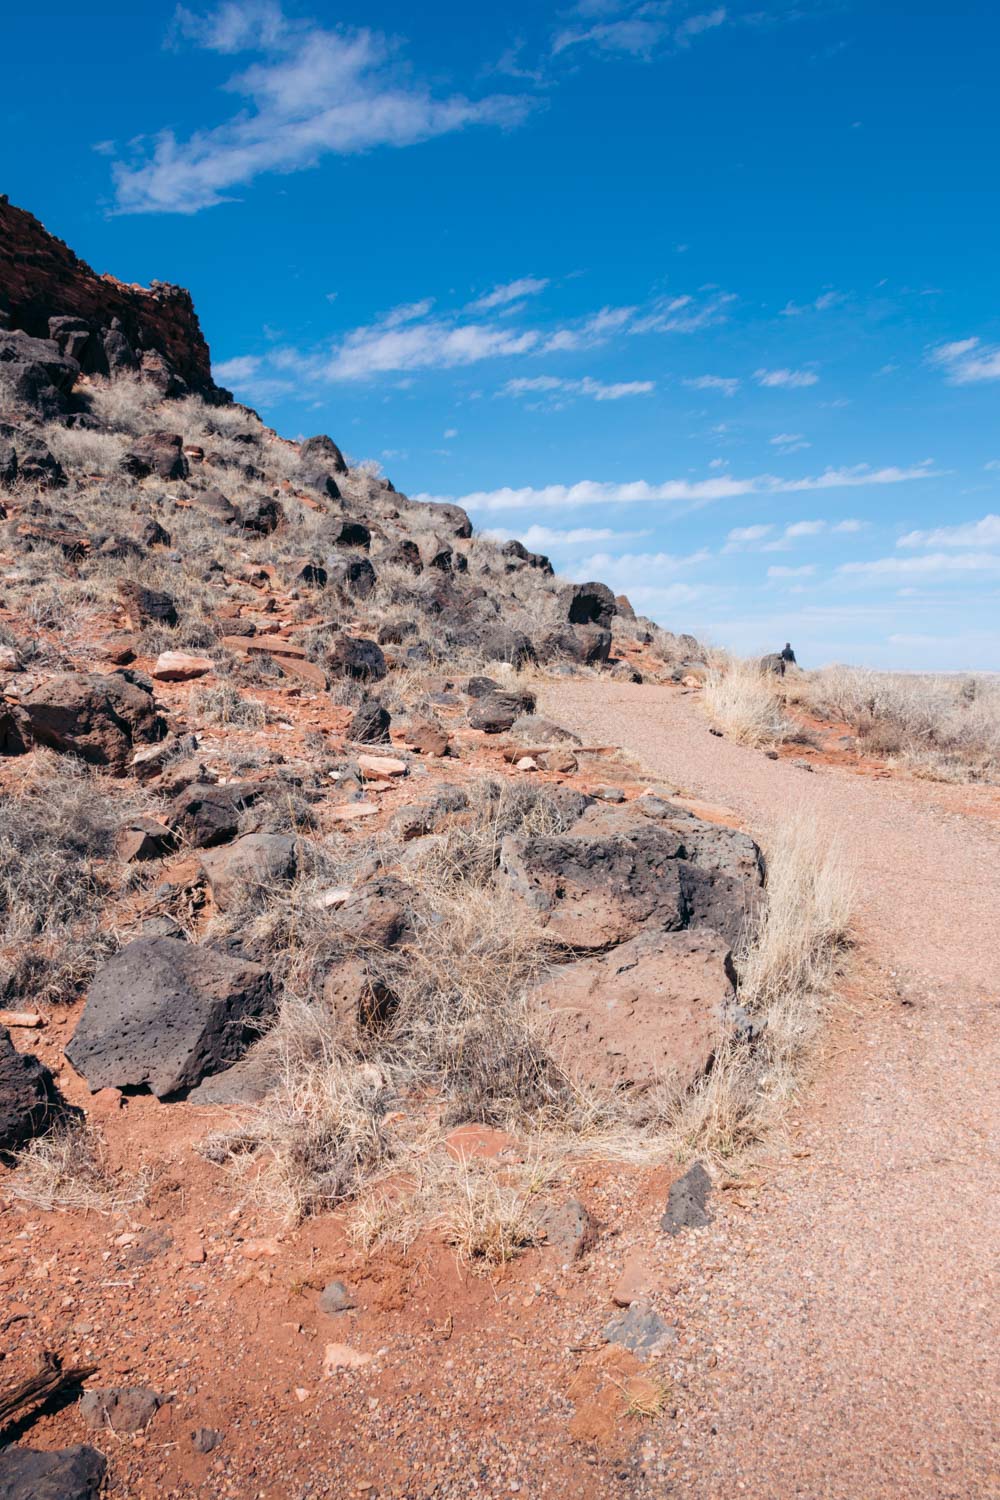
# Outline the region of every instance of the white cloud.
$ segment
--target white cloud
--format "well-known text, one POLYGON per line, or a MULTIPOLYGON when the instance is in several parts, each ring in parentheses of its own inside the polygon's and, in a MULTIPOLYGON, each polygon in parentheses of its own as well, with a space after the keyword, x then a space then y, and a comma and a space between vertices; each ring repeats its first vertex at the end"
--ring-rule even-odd
POLYGON ((182 10, 179 14, 179 32, 200 46, 226 55, 253 50, 263 58, 227 81, 225 89, 246 101, 226 122, 179 140, 171 129, 138 140, 135 160, 114 164, 118 212, 193 212, 219 204, 264 172, 288 173, 312 167, 327 154, 353 154, 380 146, 404 147, 477 124, 509 126, 522 120, 530 107, 526 99, 498 94, 474 101, 459 94, 436 99, 427 87, 411 80, 398 60, 395 44, 370 29, 327 28, 286 18, 277 5, 229 3, 200 18, 182 10))
POLYGON ((580 481, 574 484, 552 484, 542 487, 502 488, 468 493, 461 497, 419 494, 416 500, 458 500, 464 507, 487 512, 511 512, 529 509, 571 509, 595 505, 641 504, 661 502, 697 507, 714 501, 752 494, 781 494, 888 485, 936 477, 927 463, 908 468, 889 466, 876 470, 864 465, 826 470, 819 475, 783 480, 770 475, 741 478, 720 474, 704 480, 675 479, 656 484, 642 480, 627 482, 580 481))
POLYGON ((448 440, 456 438, 458 435, 458 430, 454 428, 448 428, 443 433, 444 440, 448 440))
POLYGON ((478 323, 455 322, 446 317, 421 319, 416 321, 404 320, 394 311, 372 325, 351 330, 328 357, 298 358, 301 370, 321 381, 337 382, 369 379, 381 373, 428 368, 452 368, 504 356, 522 355, 538 348, 540 335, 534 330, 519 331, 510 327, 478 323))
POLYGON ((728 397, 733 396, 740 387, 740 379, 733 377, 722 377, 711 375, 703 375, 698 377, 686 378, 682 382, 685 386, 695 390, 715 391, 728 397))
POLYGON ((520 301, 527 297, 540 294, 550 284, 547 278, 524 277, 496 287, 491 292, 477 299, 469 304, 469 310, 478 311, 487 311, 520 301))
POLYGON ((754 378, 762 388, 805 388, 816 384, 819 378, 812 370, 798 370, 786 368, 770 369, 761 368, 754 372, 754 378))
POLYGON ((787 454, 809 448, 811 445, 802 434, 781 433, 772 437, 769 441, 771 445, 777 447, 780 453, 787 454))
POLYGON ((985 346, 977 336, 965 339, 945 344, 933 350, 928 357, 931 363, 944 369, 947 383, 960 385, 1000 379, 1000 346, 985 346))
POLYGON ((785 529, 785 536, 792 538, 797 538, 805 536, 814 536, 823 532, 826 528, 826 522, 822 520, 809 520, 790 524, 785 529))
POLYGON ((916 530, 908 533, 898 539, 897 546, 904 548, 939 547, 983 547, 1000 546, 1000 516, 991 513, 977 521, 928 530, 916 530))
POLYGON ((598 401, 614 401, 633 396, 650 394, 655 388, 654 381, 640 381, 605 383, 588 376, 577 380, 546 376, 513 378, 504 385, 501 394, 519 397, 530 395, 539 395, 552 398, 579 395, 592 398, 598 401))
POLYGON ((837 572, 849 575, 868 577, 917 577, 929 581, 935 578, 946 580, 971 574, 1000 574, 1000 555, 986 552, 948 553, 939 552, 915 557, 890 557, 841 565, 837 572))
POLYGON ((810 564, 797 567, 774 565, 767 568, 767 577, 775 579, 791 579, 812 576, 816 571, 815 566, 810 564))
POLYGON ((757 524, 730 530, 727 535, 727 543, 738 545, 759 541, 770 535, 775 528, 770 524, 757 524))
POLYGON ((224 383, 231 382, 241 382, 251 379, 260 368, 261 360, 254 356, 241 356, 213 365, 213 377, 224 383))

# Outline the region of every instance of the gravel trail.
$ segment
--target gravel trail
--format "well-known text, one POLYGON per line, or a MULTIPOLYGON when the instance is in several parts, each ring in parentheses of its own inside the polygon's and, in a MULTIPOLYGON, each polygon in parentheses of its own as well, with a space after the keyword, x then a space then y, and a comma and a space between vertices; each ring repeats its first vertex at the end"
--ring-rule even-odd
POLYGON ((694 698, 671 688, 576 681, 547 687, 540 710, 574 730, 588 743, 619 742, 653 780, 728 809, 766 844, 768 830, 800 805, 842 844, 857 886, 858 977, 832 1021, 828 1041, 798 1113, 761 1163, 761 1191, 744 1212, 725 1205, 713 1226, 677 1246, 670 1267, 679 1318, 713 1349, 677 1490, 684 1495, 864 1499, 884 1495, 956 1500, 1000 1495, 997 1299, 1000 1204, 997 1140, 997 1091, 1000 1033, 996 956, 1000 925, 1000 801, 993 790, 868 777, 825 766, 813 774, 712 736, 694 698))

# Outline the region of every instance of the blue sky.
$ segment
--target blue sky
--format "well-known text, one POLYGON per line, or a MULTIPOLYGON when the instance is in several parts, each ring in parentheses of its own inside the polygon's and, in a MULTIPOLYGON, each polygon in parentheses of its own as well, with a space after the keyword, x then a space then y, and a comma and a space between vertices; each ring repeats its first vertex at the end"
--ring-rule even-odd
POLYGON ((327 430, 354 458, 375 458, 405 493, 462 500, 479 525, 546 550, 567 574, 605 579, 664 624, 749 653, 793 641, 806 664, 845 659, 879 666, 1000 669, 1000 337, 996 95, 1000 18, 989 5, 793 0, 589 0, 492 8, 376 0, 368 4, 123 5, 20 7, 4 21, 8 68, 0 108, 1 186, 98 268, 132 280, 171 279, 191 288, 222 380, 289 436, 327 430))

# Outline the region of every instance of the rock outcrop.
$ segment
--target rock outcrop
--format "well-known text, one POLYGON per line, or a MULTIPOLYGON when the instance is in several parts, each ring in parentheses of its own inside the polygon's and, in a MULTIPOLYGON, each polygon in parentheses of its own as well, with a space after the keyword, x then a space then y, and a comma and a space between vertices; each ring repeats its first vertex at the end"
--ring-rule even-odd
POLYGON ((164 378, 162 360, 185 387, 211 400, 231 399, 212 380, 210 354, 188 291, 157 280, 148 288, 122 282, 107 274, 97 274, 62 241, 54 236, 32 215, 0 195, 0 310, 6 314, 7 326, 53 345, 48 359, 72 361, 86 373, 113 373, 126 369, 164 378))

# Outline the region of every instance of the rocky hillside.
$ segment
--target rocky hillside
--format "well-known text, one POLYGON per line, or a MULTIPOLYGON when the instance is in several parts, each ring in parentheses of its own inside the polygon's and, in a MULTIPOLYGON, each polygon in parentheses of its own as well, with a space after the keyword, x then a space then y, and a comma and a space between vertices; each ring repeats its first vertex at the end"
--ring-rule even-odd
MULTIPOLYGON (((754 1020, 740 1008, 733 955, 760 900, 763 861, 747 836, 700 821, 669 789, 644 787, 601 745, 588 745, 535 711, 547 674, 598 673, 680 681, 701 671, 697 643, 642 622, 602 584, 560 581, 545 557, 480 537, 458 506, 414 504, 325 435, 288 443, 211 383, 208 352, 187 294, 158 284, 148 292, 97 276, 26 214, 1 204, 0 277, 8 326, 0 331, 0 850, 0 1141, 14 1202, 142 1213, 162 1167, 156 1099, 181 1124, 186 1159, 221 1164, 198 1213, 224 1212, 233 1175, 285 1224, 354 1201, 388 1173, 399 1189, 419 1150, 431 1162, 453 1127, 580 1133, 598 1121, 636 1129, 700 1088, 723 1047, 754 1045, 754 1020)), ((506 1183, 462 1221, 455 1151, 441 1157, 434 1192, 366 1236, 370 1247, 438 1225, 471 1263, 491 1267, 550 1237, 581 1255, 598 1233, 581 1204, 532 1206, 506 1183), (513 1223, 496 1213, 495 1193, 514 1194, 513 1223)), ((87 1320, 62 1352, 101 1367, 111 1352, 87 1320)), ((38 1476, 22 1450, 7 1494, 28 1495, 38 1476)), ((98 1280, 107 1269, 82 1229, 76 1252, 98 1280)), ((27 1331, 12 1368, 39 1351, 27 1331)))

